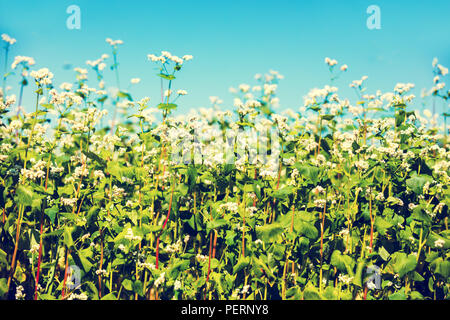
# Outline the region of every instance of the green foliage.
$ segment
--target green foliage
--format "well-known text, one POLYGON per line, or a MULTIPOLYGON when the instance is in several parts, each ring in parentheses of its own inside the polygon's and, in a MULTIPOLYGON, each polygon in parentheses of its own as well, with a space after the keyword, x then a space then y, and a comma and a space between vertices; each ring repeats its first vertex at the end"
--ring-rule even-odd
MULTIPOLYGON (((357 86, 361 99, 351 106, 329 86, 311 91, 304 112, 281 116, 271 110, 276 100, 277 72, 261 77, 250 98, 246 84, 236 90, 236 117, 217 109, 203 110, 197 115, 170 115, 178 110, 175 101, 187 92, 182 90, 172 95, 177 73, 190 58, 180 58, 166 53, 148 58, 158 63, 162 97, 159 105, 146 98, 135 102, 130 93, 119 90, 115 96, 88 94, 83 77, 77 77, 78 88, 61 93, 36 79, 37 110, 27 116, 4 110, 13 107, 0 95, 0 150, 0 298, 34 299, 50 300, 63 299, 240 299, 373 299, 382 300, 449 299, 450 233, 448 229, 449 185, 449 141, 436 128, 423 125, 408 108, 409 98, 396 90, 384 98, 363 96, 362 84, 357 86), (102 127, 103 107, 108 100, 117 108, 125 105, 122 118, 112 127, 102 127), (40 103, 42 96, 52 96, 52 103, 40 103)), ((112 71, 118 72, 117 47, 114 43, 112 71)), ((104 77, 97 67, 97 79, 104 77)))

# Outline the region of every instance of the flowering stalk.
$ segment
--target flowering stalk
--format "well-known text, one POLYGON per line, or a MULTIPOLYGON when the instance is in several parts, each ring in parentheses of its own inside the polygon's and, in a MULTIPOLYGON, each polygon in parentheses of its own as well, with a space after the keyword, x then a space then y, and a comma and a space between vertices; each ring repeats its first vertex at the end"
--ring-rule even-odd
POLYGON ((3 82, 3 87, 2 85, 3 91, 3 96, 4 94, 3 100, 6 100, 6 89, 5 91, 6 85, 7 74, 8 60, 8 56, 10 44, 8 41, 5 47, 5 60, 4 65, 3 82))
MULTIPOLYGON (((100 244, 101 248, 100 257, 99 270, 102 270, 103 266, 104 253, 103 236, 103 230, 101 229, 100 228, 101 246, 100 244)), ((102 296, 102 274, 100 271, 98 275, 99 291, 98 289, 99 298, 103 297, 102 296)))
POLYGON ((68 275, 68 263, 70 251, 69 248, 67 248, 66 253, 65 266, 65 270, 63 283, 61 299, 63 299, 63 297, 65 297, 66 284, 68 275))
MULTIPOLYGON (((19 204, 19 212, 17 221, 16 232, 16 241, 14 249, 13 254, 10 273, 8 277, 7 286, 9 291, 12 278, 14 274, 15 270, 17 254, 18 247, 22 220, 25 209, 24 204, 19 204)), ((34 129, 37 122, 37 117, 39 102, 40 93, 42 89, 40 87, 37 91, 36 106, 36 110, 33 116, 33 122, 30 137, 29 137, 25 151, 25 155, 24 164, 23 168, 26 169, 28 150, 31 144, 31 139, 32 141, 34 129)))
MULTIPOLYGON (((374 224, 374 220, 375 220, 372 213, 372 198, 371 193, 370 191, 369 198, 369 210, 371 225, 370 236, 369 249, 369 253, 371 253, 373 249, 373 242, 374 224)), ((365 301, 367 298, 368 288, 366 284, 364 291, 363 298, 365 301)))
MULTIPOLYGON (((269 223, 273 222, 275 220, 274 213, 274 207, 276 203, 276 199, 273 199, 272 203, 271 204, 271 213, 269 219, 269 223)), ((281 175, 282 165, 280 162, 278 173, 277 183, 275 191, 277 191, 279 188, 281 175)))
MULTIPOLYGON (((43 232, 44 212, 44 210, 41 210, 40 225, 40 239, 39 246, 38 261, 36 275, 35 289, 34 300, 37 300, 37 294, 39 282, 40 270, 42 254, 43 236, 42 238, 43 232)), ((50 155, 47 166, 47 170, 45 184, 44 188, 46 192, 47 190, 48 185, 49 167, 51 159, 51 155, 50 155)))
POLYGON ((242 238, 242 256, 244 259, 245 255, 245 236, 246 216, 246 203, 245 198, 244 196, 243 207, 244 207, 243 214, 243 221, 242 238))
POLYGON ((326 213, 326 209, 327 201, 326 203, 328 189, 326 192, 324 207, 322 214, 322 220, 320 226, 321 231, 320 246, 320 273, 319 282, 320 280, 319 287, 320 292, 322 289, 323 266, 323 247, 324 229, 325 217, 326 213))
POLYGON ((157 270, 159 267, 159 247, 160 237, 165 228, 170 216, 172 204, 174 189, 174 187, 175 183, 172 183, 171 194, 169 204, 168 213, 166 218, 163 224, 161 232, 159 233, 157 237, 156 250, 156 262, 155 264, 157 270))
MULTIPOLYGON (((211 268, 212 248, 213 242, 213 230, 211 230, 210 233, 209 249, 208 264, 208 268, 206 280, 207 286, 209 285, 209 281, 211 268)), ((212 223, 212 206, 210 209, 210 220, 212 223)))

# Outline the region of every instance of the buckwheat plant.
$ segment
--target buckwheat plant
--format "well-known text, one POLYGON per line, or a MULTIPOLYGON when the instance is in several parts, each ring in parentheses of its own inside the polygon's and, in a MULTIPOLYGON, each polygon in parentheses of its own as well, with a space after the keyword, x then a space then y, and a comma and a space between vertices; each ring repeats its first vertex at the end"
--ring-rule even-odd
MULTIPOLYGON (((86 62, 89 68, 75 67, 73 82, 61 82, 48 68, 35 68, 36 60, 26 56, 16 56, 10 66, 6 55, 0 106, 0 298, 5 299, 66 300, 253 299, 361 299, 374 300, 397 299, 449 299, 450 237, 448 226, 450 152, 445 124, 449 95, 445 82, 448 70, 436 60, 432 62, 433 87, 417 98, 413 83, 399 83, 388 92, 371 91, 365 75, 349 84, 342 83, 341 74, 351 69, 331 58, 325 58, 325 66, 331 72, 327 83, 306 93, 300 106, 281 110, 277 90, 284 76, 276 71, 256 75, 253 84, 242 83, 229 91, 234 95, 231 103, 211 95, 211 107, 181 113, 176 110, 187 90, 175 87, 176 76, 193 56, 178 57, 166 51, 147 57, 155 64, 161 83, 161 97, 134 97, 131 92, 141 80, 134 77, 126 89, 121 87, 118 69, 118 48, 124 42, 107 38, 112 50, 112 62, 107 54, 86 62), (6 77, 18 86, 19 100, 6 89, 6 77), (338 90, 341 85, 350 86, 356 93, 344 98, 338 90), (32 106, 21 105, 28 93, 35 99, 32 106), (443 104, 443 118, 436 114, 434 105, 443 104), (117 79, 113 89, 107 80, 110 75, 117 79), (423 111, 415 110, 413 105, 424 104, 423 111), (114 112, 112 118, 107 118, 109 109, 114 112)), ((4 35, 5 54, 13 52, 15 39, 4 35)))

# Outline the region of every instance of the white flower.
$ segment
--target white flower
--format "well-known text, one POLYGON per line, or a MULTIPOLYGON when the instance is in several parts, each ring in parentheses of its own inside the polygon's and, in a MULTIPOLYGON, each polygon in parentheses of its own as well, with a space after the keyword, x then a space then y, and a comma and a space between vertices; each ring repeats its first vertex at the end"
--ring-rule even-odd
POLYGON ((437 65, 438 70, 439 68, 439 73, 443 76, 447 75, 448 73, 448 68, 446 68, 439 64, 440 65, 437 65))
POLYGON ((199 254, 196 255, 196 260, 201 263, 206 262, 208 260, 208 256, 203 255, 199 254))
POLYGON ((35 60, 33 58, 24 56, 16 56, 11 66, 12 69, 14 69, 18 66, 16 65, 22 64, 22 65, 27 67, 35 64, 35 60))
POLYGON ((251 87, 247 84, 241 84, 240 86, 239 84, 239 89, 244 93, 248 92, 250 88, 251 87))
POLYGON ((107 276, 108 274, 107 270, 103 269, 99 269, 95 271, 96 274, 102 276, 107 276))
POLYGON ((161 273, 159 277, 155 280, 154 285, 155 287, 159 287, 163 282, 164 284, 165 278, 165 272, 164 272, 162 273, 161 273))
POLYGON ((220 97, 215 96, 211 96, 209 97, 211 104, 222 104, 223 102, 224 101, 218 98, 220 97))
POLYGON ((71 207, 75 206, 76 202, 77 204, 78 199, 76 198, 65 198, 61 197, 60 199, 62 204, 66 206, 70 206, 71 207))
POLYGON ((241 291, 241 294, 247 294, 249 292, 250 286, 251 285, 244 285, 241 291))
POLYGON ((238 207, 237 203, 233 202, 226 202, 228 203, 221 204, 219 207, 219 209, 220 211, 227 210, 231 212, 236 213, 238 211, 238 207))
POLYGON ((113 40, 110 38, 106 38, 106 42, 110 44, 111 46, 115 46, 123 44, 123 41, 121 40, 113 40))
POLYGON ((133 78, 129 81, 133 84, 137 84, 142 80, 139 78, 133 78))
POLYGON ((429 109, 425 109, 423 112, 423 114, 426 116, 424 117, 431 118, 433 117, 432 113, 429 109))
POLYGON ((366 284, 367 288, 370 290, 376 289, 377 287, 375 283, 371 280, 372 281, 368 281, 366 284))
POLYGON ((79 239, 82 241, 84 241, 90 237, 91 235, 92 234, 88 233, 84 235, 79 239))
POLYGON ((435 67, 437 65, 438 61, 439 60, 435 57, 432 62, 432 66, 435 67))
POLYGON ((259 245, 257 244, 263 245, 263 241, 260 239, 258 239, 254 241, 255 245, 259 245))
POLYGON ((2 40, 6 42, 10 45, 13 45, 16 41, 17 40, 13 38, 6 34, 2 34, 1 36, 2 40))
POLYGON ((174 286, 174 290, 180 290, 182 285, 181 282, 180 280, 179 282, 178 278, 176 281, 175 279, 174 286))
POLYGON ((71 293, 67 299, 68 300, 86 300, 88 299, 88 295, 87 297, 86 293, 83 292, 79 294, 73 293, 71 293))
POLYGON ((25 294, 23 293, 24 289, 22 285, 20 285, 16 287, 16 292, 15 296, 16 300, 21 300, 25 298, 25 294))
POLYGON ((31 71, 30 74, 31 77, 35 78, 36 81, 41 85, 49 85, 52 83, 53 73, 48 70, 50 69, 46 68, 42 68, 36 71, 31 71))
POLYGON ((349 284, 352 282, 353 279, 354 278, 347 275, 342 275, 341 273, 338 277, 338 280, 343 283, 348 285, 349 284))
POLYGON ((325 193, 325 189, 324 188, 320 186, 316 186, 315 188, 311 190, 311 192, 317 195, 323 193, 325 193))
POLYGON ((327 56, 325 59, 325 63, 329 65, 331 67, 337 64, 338 62, 336 60, 328 58, 327 56))
POLYGON ((438 239, 434 241, 434 246, 437 248, 443 248, 444 244, 445 244, 445 240, 441 239, 438 239))

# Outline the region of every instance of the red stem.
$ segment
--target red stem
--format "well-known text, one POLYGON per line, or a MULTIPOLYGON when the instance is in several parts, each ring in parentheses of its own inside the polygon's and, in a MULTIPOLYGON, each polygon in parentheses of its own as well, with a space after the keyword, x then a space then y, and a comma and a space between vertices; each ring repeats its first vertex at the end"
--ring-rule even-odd
POLYGON ((38 261, 35 286, 35 291, 34 300, 37 300, 37 296, 39 280, 40 272, 41 261, 42 253, 42 243, 43 225, 43 212, 41 212, 40 229, 40 241, 39 248, 38 261))
POLYGON ((70 251, 67 247, 66 258, 65 271, 63 283, 62 294, 62 299, 63 299, 65 295, 66 283, 68 275, 68 262, 70 251))
POLYGON ((212 235, 212 231, 210 234, 210 240, 209 253, 208 270, 207 275, 206 282, 209 282, 210 273, 211 267, 210 269, 211 264, 212 250, 212 242, 213 240, 212 235))
POLYGON ((171 212, 172 202, 174 190, 174 184, 172 184, 172 188, 170 200, 169 204, 168 213, 164 223, 162 227, 162 229, 157 238, 156 251, 156 261, 155 265, 157 270, 159 266, 159 247, 160 237, 162 233, 164 230, 169 218, 171 212))

